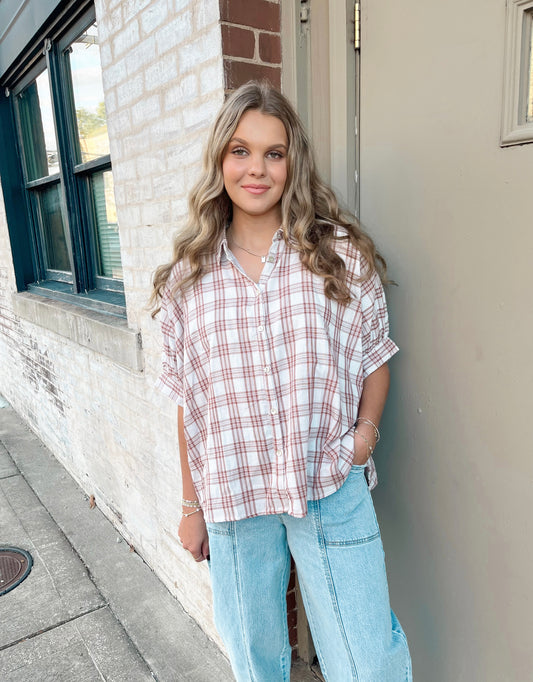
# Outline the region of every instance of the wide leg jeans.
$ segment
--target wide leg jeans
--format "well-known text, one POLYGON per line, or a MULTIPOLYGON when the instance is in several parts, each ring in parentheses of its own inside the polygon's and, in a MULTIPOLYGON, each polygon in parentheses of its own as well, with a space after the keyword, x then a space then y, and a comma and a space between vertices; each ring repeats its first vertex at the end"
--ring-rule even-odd
POLYGON ((406 638, 398 620, 390 608, 384 556, 378 523, 362 466, 353 466, 346 481, 337 492, 323 499, 308 502, 308 516, 297 519, 286 514, 262 516, 237 521, 208 524, 210 544, 210 571, 213 590, 215 623, 228 651, 237 682, 288 682, 290 677, 291 650, 288 639, 286 596, 290 567, 290 554, 294 558, 306 611, 323 675, 328 682, 412 682, 411 662, 406 638))

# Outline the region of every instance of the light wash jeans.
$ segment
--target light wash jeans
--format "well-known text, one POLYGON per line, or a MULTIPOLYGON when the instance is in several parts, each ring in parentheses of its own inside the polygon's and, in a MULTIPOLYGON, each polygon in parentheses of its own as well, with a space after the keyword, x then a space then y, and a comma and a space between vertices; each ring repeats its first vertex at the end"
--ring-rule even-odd
POLYGON ((291 553, 295 561, 307 616, 324 677, 329 682, 408 682, 412 680, 411 664, 407 641, 399 622, 390 608, 384 557, 379 528, 362 466, 353 466, 346 481, 337 492, 321 500, 308 502, 308 516, 297 519, 286 514, 255 517, 234 522, 209 523, 210 569, 213 590, 215 623, 229 653, 233 671, 238 682, 290 682, 291 649, 288 639, 286 599, 291 553))

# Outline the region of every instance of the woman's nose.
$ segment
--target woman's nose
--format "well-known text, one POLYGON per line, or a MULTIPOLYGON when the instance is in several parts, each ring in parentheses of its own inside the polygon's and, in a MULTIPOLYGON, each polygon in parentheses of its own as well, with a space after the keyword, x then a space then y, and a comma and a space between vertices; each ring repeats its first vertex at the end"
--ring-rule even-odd
POLYGON ((250 159, 250 164, 248 170, 248 174, 255 176, 265 176, 265 161, 263 156, 251 156, 250 159))

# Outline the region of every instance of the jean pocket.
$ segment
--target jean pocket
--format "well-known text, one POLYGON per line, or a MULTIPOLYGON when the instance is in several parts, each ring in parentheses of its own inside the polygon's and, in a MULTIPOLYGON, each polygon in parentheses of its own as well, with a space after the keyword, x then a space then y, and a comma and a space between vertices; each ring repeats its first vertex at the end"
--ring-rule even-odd
POLYGON ((209 535, 213 534, 218 535, 230 536, 233 535, 234 529, 234 522, 230 521, 231 522, 207 522, 206 524, 207 530, 209 535))
POLYGON ((371 495, 364 475, 365 465, 353 465, 346 480, 340 489, 333 494, 318 501, 321 529, 326 546, 346 546, 366 543, 380 537, 380 532, 371 495))

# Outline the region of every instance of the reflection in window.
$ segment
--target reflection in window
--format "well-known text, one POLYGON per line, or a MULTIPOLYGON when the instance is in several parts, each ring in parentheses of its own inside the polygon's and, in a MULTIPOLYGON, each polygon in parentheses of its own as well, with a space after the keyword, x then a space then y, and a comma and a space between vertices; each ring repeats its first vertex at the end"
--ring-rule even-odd
POLYGON ((27 180, 33 180, 54 174, 59 171, 58 148, 54 125, 48 71, 44 71, 18 95, 18 103, 27 180))
POLYGON ((55 184, 43 191, 39 191, 37 195, 38 199, 45 246, 46 265, 48 269, 52 270, 65 271, 70 272, 71 270, 65 236, 65 231, 61 211, 59 185, 55 184))
POLYGON ((80 160, 84 163, 109 154, 109 142, 107 128, 99 48, 96 23, 94 23, 70 45, 70 65, 77 123, 80 160))
POLYGON ((100 276, 122 279, 122 269, 119 236, 114 193, 113 177, 111 171, 95 172, 91 177, 91 186, 96 217, 96 239, 98 246, 97 269, 100 276))

